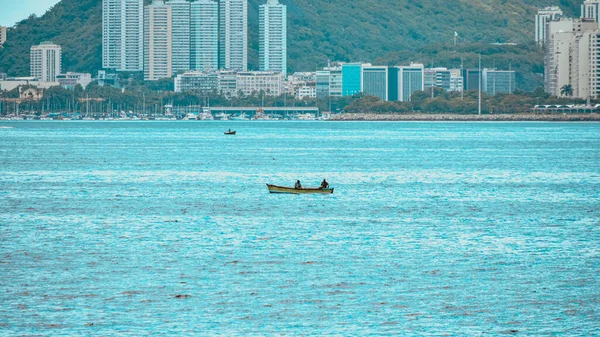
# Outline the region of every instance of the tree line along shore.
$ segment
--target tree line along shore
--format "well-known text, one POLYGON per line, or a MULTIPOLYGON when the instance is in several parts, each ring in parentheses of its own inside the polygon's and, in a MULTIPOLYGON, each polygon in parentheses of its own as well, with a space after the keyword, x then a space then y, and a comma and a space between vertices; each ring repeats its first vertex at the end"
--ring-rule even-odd
POLYGON ((504 121, 508 122, 527 121, 571 122, 596 122, 600 121, 600 114, 596 113, 550 114, 521 113, 515 114, 469 114, 439 113, 433 114, 419 113, 397 114, 359 113, 345 113, 331 116, 330 121, 462 121, 495 121, 499 122, 504 121))

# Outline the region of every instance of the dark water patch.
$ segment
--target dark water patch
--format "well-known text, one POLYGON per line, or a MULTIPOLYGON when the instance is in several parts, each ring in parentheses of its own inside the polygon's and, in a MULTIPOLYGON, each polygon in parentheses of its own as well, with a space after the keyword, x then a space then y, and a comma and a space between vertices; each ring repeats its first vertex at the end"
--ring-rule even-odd
POLYGON ((179 299, 187 299, 191 297, 191 295, 183 294, 177 294, 179 295, 175 295, 172 297, 179 299))

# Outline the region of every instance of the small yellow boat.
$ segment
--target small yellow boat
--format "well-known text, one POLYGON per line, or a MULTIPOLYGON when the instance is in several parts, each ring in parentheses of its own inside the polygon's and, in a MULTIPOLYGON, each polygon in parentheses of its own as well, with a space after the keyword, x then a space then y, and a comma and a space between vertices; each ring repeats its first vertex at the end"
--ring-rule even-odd
POLYGON ((289 194, 333 194, 335 188, 303 188, 297 189, 293 187, 285 187, 267 184, 268 189, 270 193, 289 194))

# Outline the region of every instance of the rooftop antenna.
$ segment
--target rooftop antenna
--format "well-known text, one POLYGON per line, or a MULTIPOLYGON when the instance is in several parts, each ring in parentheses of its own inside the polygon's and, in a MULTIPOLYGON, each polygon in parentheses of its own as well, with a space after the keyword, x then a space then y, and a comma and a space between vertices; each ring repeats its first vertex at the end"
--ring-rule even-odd
POLYGON ((461 74, 460 74, 463 78, 463 87, 461 89, 461 100, 464 100, 464 83, 465 79, 463 74, 464 62, 464 58, 465 57, 461 56, 461 74))
MULTIPOLYGON (((435 78, 434 76, 433 81, 431 88, 431 97, 433 100, 434 96, 434 87, 436 86, 437 82, 436 76, 435 78)), ((433 71, 434 65, 433 56, 431 58, 431 63, 432 73, 433 71)))
POLYGON ((508 72, 509 80, 509 93, 512 94, 513 87, 512 78, 512 60, 509 60, 509 74, 508 72))

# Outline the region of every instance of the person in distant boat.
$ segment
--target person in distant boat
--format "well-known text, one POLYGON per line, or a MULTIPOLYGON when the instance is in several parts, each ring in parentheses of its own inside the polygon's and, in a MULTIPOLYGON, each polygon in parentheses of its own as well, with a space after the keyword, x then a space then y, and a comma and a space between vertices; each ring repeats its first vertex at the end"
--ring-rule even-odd
POLYGON ((302 186, 300 180, 296 180, 298 181, 296 182, 294 188, 297 189, 302 189, 302 186))
POLYGON ((231 129, 228 129, 228 133, 231 133, 231 129))
POLYGON ((321 184, 321 189, 325 189, 329 188, 329 185, 325 179, 324 179, 322 183, 321 184))

